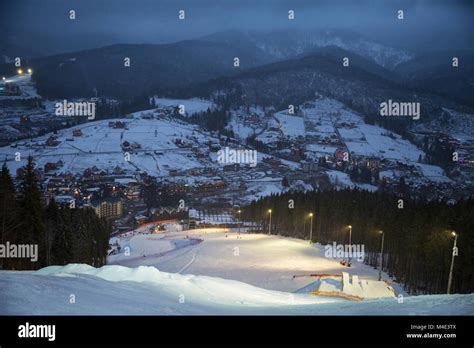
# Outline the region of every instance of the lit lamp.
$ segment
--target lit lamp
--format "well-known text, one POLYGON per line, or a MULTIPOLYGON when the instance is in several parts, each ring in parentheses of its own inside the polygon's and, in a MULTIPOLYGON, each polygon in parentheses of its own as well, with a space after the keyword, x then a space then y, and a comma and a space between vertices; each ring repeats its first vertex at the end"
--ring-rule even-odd
POLYGON ((270 209, 268 210, 269 216, 269 229, 268 234, 271 234, 271 229, 272 213, 272 209, 270 209))
POLYGON ((240 235, 241 223, 241 211, 239 208, 238 212, 239 216, 239 226, 238 231, 240 235))
POLYGON ((312 244, 312 235, 313 219, 313 213, 309 213, 310 221, 310 236, 309 243, 312 244))
POLYGON ((380 281, 381 279, 381 275, 383 264, 383 257, 384 239, 384 233, 381 229, 379 232, 381 235, 381 244, 380 259, 380 263, 379 276, 378 280, 380 281))
POLYGON ((451 292, 452 278, 453 274, 454 258, 456 256, 457 240, 458 235, 457 234, 455 231, 452 231, 451 234, 454 238, 454 242, 453 246, 452 257, 450 268, 449 276, 448 279, 447 294, 450 294, 451 292))
POLYGON ((352 225, 348 225, 349 231, 349 248, 350 246, 349 253, 348 262, 349 266, 351 264, 352 248, 351 238, 352 232, 352 225))

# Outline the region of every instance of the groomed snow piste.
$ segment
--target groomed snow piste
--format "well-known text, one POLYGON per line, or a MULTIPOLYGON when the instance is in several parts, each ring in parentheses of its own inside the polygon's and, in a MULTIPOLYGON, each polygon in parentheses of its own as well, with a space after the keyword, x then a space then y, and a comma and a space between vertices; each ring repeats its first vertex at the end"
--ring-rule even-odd
POLYGON ((470 315, 474 314, 474 294, 464 295, 437 295, 405 297, 402 304, 396 299, 353 301, 316 296, 309 294, 289 293, 259 288, 237 281, 205 276, 184 275, 161 272, 153 267, 142 266, 135 268, 130 268, 116 265, 97 268, 81 264, 72 264, 65 266, 52 266, 33 272, 0 271, 0 315, 69 315, 73 314, 92 315, 181 315, 257 315, 261 314, 276 315, 348 315, 352 314, 367 315, 439 315, 443 314, 470 315))
POLYGON ((378 271, 360 262, 354 262, 351 268, 342 266, 336 259, 325 256, 324 246, 318 244, 310 245, 307 241, 263 234, 235 233, 228 229, 214 228, 179 231, 169 226, 172 231, 148 234, 155 225, 149 225, 111 239, 111 243, 121 245, 121 250, 118 254, 110 256, 108 262, 114 264, 98 268, 82 264, 49 267, 36 271, 0 271, 0 315, 120 315, 266 315, 428 315, 447 315, 474 314, 474 294, 464 295, 409 296, 383 272, 382 277, 395 289, 396 297, 355 301, 339 297, 331 297, 311 294, 320 279, 311 277, 292 277, 296 274, 317 273, 348 273, 364 282, 377 280, 378 271), (402 303, 398 297, 401 293, 403 298, 402 303), (129 256, 123 252, 128 249, 129 256))

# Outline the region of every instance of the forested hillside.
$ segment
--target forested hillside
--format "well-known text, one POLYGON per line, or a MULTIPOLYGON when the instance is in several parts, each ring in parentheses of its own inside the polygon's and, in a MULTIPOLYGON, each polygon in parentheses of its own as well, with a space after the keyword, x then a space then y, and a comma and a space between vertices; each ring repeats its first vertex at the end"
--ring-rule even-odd
POLYGON ((70 263, 84 263, 96 266, 105 265, 111 229, 109 222, 98 218, 92 208, 74 209, 64 206, 59 207, 52 199, 47 206, 42 205, 41 193, 35 171, 33 160, 30 156, 21 176, 19 187, 15 188, 7 166, 3 165, 1 172, 0 185, 0 244, 5 245, 7 241, 12 245, 38 245, 38 258, 36 262, 32 262, 29 258, 0 258, 0 269, 13 269, 17 270, 36 269, 51 265, 64 265, 70 263))
POLYGON ((383 230, 385 234, 384 259, 384 270, 398 282, 402 283, 407 291, 413 294, 422 293, 445 293, 447 284, 453 246, 452 230, 458 234, 458 255, 455 259, 453 282, 453 292, 469 293, 474 291, 474 212, 474 201, 462 201, 454 205, 448 205, 444 202, 419 202, 403 199, 403 208, 400 208, 400 198, 387 193, 374 193, 350 189, 338 191, 332 190, 321 192, 316 191, 305 193, 286 193, 261 199, 253 202, 242 211, 242 218, 259 222, 264 231, 268 231, 269 209, 272 209, 272 230, 282 235, 305 239, 309 239, 310 225, 309 213, 313 212, 313 241, 325 244, 335 242, 343 244, 349 244, 349 232, 348 225, 352 225, 352 244, 364 244, 366 255, 365 262, 375 266, 380 250, 381 239, 379 231, 383 230))

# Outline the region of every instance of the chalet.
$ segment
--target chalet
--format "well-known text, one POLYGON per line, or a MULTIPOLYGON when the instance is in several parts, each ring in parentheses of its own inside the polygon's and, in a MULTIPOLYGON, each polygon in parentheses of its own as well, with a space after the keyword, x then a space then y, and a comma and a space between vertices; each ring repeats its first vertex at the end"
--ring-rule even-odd
POLYGON ((364 163, 368 168, 378 168, 380 165, 380 159, 376 157, 367 157, 369 158, 365 158, 364 163))
POLYGON ((59 144, 59 140, 58 142, 56 136, 50 136, 46 141, 46 145, 49 146, 56 146, 59 144))
POLYGON ((113 174, 117 175, 121 175, 125 173, 123 169, 120 166, 116 165, 118 166, 114 167, 113 172, 113 174))
POLYGON ((304 155, 304 149, 300 148, 296 148, 291 150, 291 157, 295 159, 301 159, 304 155))
POLYGON ((344 160, 348 159, 347 156, 347 151, 343 150, 345 149, 337 148, 334 155, 336 159, 336 160, 340 161, 344 161, 344 160))
POLYGON ((73 196, 69 195, 55 195, 55 197, 54 197, 57 204, 61 206, 67 206, 71 205, 72 202, 75 202, 75 198, 73 196))
POLYGON ((141 144, 134 142, 131 146, 132 149, 141 149, 141 144))
POLYGON ((263 159, 263 163, 264 162, 270 165, 275 166, 282 164, 280 163, 282 162, 278 159, 273 157, 266 157, 263 159))
POLYGON ((236 163, 232 164, 226 165, 223 167, 223 171, 225 172, 234 171, 238 171, 240 169, 240 165, 239 163, 236 163))
POLYGON ((44 165, 44 171, 47 172, 54 171, 58 169, 58 168, 57 164, 52 162, 49 162, 44 165))
POLYGON ((64 166, 64 162, 61 160, 54 162, 49 162, 44 165, 44 171, 47 172, 59 169, 60 168, 63 166, 64 166))
POLYGON ((174 142, 176 146, 181 147, 179 148, 190 147, 190 145, 186 144, 186 143, 183 139, 179 138, 176 138, 174 142))
POLYGON ((222 181, 216 181, 212 182, 209 182, 201 184, 199 187, 200 190, 206 190, 221 189, 225 187, 225 183, 222 181))
POLYGON ((216 152, 220 150, 221 148, 220 144, 218 143, 211 143, 209 146, 210 151, 216 152))
POLYGON ((142 215, 139 215, 135 217, 135 220, 138 226, 139 226, 147 222, 148 218, 146 216, 142 215))
POLYGON ((116 122, 110 121, 108 124, 109 127, 112 128, 118 129, 122 129, 126 128, 126 124, 124 122, 118 121, 116 122))

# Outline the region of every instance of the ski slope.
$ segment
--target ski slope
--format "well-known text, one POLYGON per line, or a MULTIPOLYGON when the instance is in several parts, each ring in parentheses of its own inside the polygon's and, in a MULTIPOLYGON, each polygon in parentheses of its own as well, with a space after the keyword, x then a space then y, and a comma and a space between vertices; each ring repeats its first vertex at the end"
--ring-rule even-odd
MULTIPOLYGON (((111 243, 121 245, 120 253, 108 257, 108 266, 97 268, 82 264, 71 264, 64 266, 52 266, 36 271, 0 271, 0 315, 245 315, 474 315, 474 294, 462 295, 442 295, 408 296, 383 273, 383 277, 395 290, 397 297, 353 301, 339 297, 316 295, 311 294, 319 280, 311 277, 293 277, 293 275, 312 273, 337 273, 347 272, 361 280, 377 280, 378 271, 354 260, 352 268, 344 267, 335 259, 325 257, 323 245, 311 245, 306 241, 272 235, 240 233, 223 228, 211 228, 181 231, 170 225, 169 232, 148 235, 151 225, 112 238, 111 243)), ((337 284, 329 279, 326 285, 337 284)))
POLYGON ((295 293, 267 290, 237 281, 204 276, 173 274, 162 272, 153 267, 128 268, 121 266, 106 266, 97 269, 84 264, 71 264, 66 266, 51 266, 35 272, 0 271, 0 315, 182 315, 365 315, 422 315, 459 314, 472 315, 474 311, 474 295, 446 295, 406 297, 402 303, 394 299, 353 301, 295 293), (73 294, 75 301, 70 301, 73 294))
MULTIPOLYGON (((332 259, 325 257, 324 246, 319 244, 309 245, 309 241, 264 234, 248 234, 221 228, 207 228, 176 232, 167 232, 156 235, 136 235, 132 237, 127 236, 117 239, 121 247, 122 253, 108 257, 109 264, 137 267, 142 265, 153 266, 164 272, 202 275, 236 280, 266 289, 290 292, 296 291, 315 281, 315 278, 306 277, 293 279, 293 275, 312 273, 337 273, 346 272, 357 275, 362 279, 378 280, 378 270, 357 261, 353 261, 353 266, 349 268, 341 265, 338 259, 332 259), (203 241, 169 252, 168 243, 185 243, 191 239, 203 241), (124 254, 127 247, 129 248, 129 255, 124 254), (147 255, 138 258, 134 256, 143 254, 147 255), (152 242, 148 238, 156 238, 152 242)), ((389 276, 385 274, 384 279, 390 281, 389 276)))

